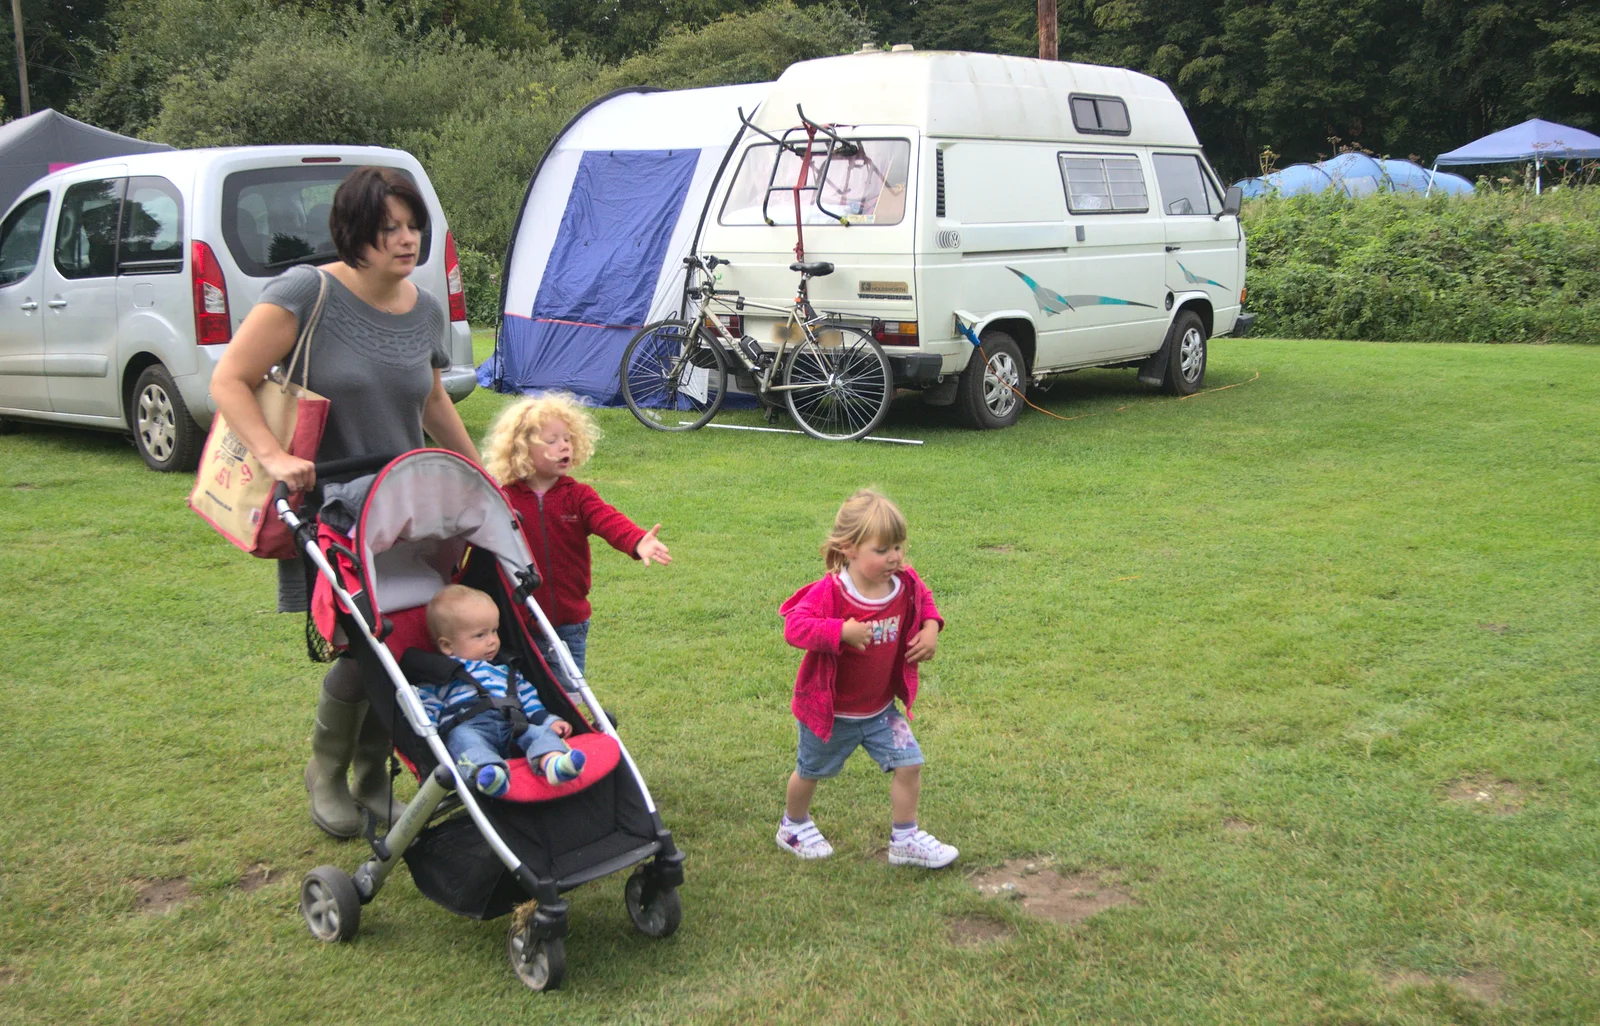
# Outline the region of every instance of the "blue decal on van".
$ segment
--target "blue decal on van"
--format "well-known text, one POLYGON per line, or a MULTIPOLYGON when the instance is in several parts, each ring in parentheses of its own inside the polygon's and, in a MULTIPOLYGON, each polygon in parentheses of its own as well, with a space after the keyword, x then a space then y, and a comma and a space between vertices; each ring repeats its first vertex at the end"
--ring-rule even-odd
POLYGON ((1207 284, 1212 285, 1227 291, 1227 287, 1220 283, 1205 277, 1197 275, 1187 269, 1180 261, 1176 263, 1188 283, 1193 284, 1207 284))
POLYGON ((1008 265, 1006 269, 1017 275, 1032 291, 1037 304, 1044 313, 1052 315, 1082 306, 1113 305, 1139 306, 1154 309, 1152 305, 1124 299, 1095 295, 1077 295, 1063 296, 1041 285, 1028 275, 1008 265))

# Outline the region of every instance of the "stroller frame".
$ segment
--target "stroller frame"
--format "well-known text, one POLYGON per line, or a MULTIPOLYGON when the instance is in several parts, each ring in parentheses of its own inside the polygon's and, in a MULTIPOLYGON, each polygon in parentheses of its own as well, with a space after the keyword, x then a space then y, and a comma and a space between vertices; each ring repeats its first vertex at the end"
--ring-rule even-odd
MULTIPOLYGON (((485 842, 535 906, 519 907, 507 940, 508 957, 518 978, 533 990, 558 989, 564 975, 569 906, 560 894, 592 880, 638 865, 625 886, 625 904, 635 927, 651 937, 668 937, 681 921, 682 852, 676 848, 636 763, 589 684, 532 594, 541 581, 530 552, 525 566, 511 564, 504 553, 474 548, 471 553, 494 557, 505 583, 516 582, 508 598, 527 610, 557 661, 550 681, 567 696, 581 696, 593 728, 616 742, 620 758, 614 773, 627 771, 652 825, 655 839, 558 877, 538 875, 501 836, 470 783, 462 775, 393 652, 384 641, 393 626, 374 612, 372 590, 362 558, 342 545, 330 544, 326 553, 317 543, 315 522, 302 519, 290 506, 282 483, 273 494, 276 512, 295 535, 298 547, 334 591, 337 621, 355 649, 357 635, 393 687, 394 707, 438 764, 419 780, 419 791, 384 835, 377 836, 375 814, 363 808, 363 835, 373 854, 350 875, 334 866, 318 866, 302 880, 301 909, 312 934, 325 942, 348 942, 358 933, 361 907, 375 898, 401 858, 428 828, 462 808, 485 842), (366 588, 352 594, 333 565, 335 553, 354 565, 366 588)), ((381 469, 373 489, 399 461, 421 456, 459 460, 493 483, 476 464, 447 450, 422 449, 396 457, 357 458, 317 465, 318 480, 381 469)))

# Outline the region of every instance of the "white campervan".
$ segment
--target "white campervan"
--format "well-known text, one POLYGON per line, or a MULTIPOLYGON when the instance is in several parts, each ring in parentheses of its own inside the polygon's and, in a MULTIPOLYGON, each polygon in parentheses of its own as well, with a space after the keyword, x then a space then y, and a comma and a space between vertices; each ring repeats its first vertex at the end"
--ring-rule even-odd
MULTIPOLYGON (((1246 248, 1237 217, 1239 195, 1220 186, 1177 99, 1163 82, 1129 70, 997 55, 913 51, 903 48, 795 63, 779 78, 738 141, 711 200, 697 250, 731 261, 722 284, 753 300, 781 305, 794 295, 797 173, 809 144, 808 186, 797 196, 805 260, 832 262, 835 272, 809 284, 816 307, 871 322, 902 387, 923 388, 925 402, 954 406, 966 422, 979 427, 1007 427, 1021 412, 1017 390, 1048 375, 1094 366, 1140 367, 1140 379, 1184 395, 1202 387, 1208 337, 1246 331, 1254 316, 1242 313, 1246 248), (801 117, 829 130, 808 135, 801 117), (968 339, 980 339, 987 364, 968 339)), ((745 332, 764 342, 779 324, 762 322, 753 312, 745 318, 745 332)))

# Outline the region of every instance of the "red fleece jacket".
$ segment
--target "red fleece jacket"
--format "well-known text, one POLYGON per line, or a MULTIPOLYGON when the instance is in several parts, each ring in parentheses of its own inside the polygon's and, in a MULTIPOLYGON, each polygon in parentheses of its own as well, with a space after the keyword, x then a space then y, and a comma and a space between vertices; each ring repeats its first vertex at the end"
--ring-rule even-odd
POLYGON ((647 532, 598 496, 593 487, 563 475, 540 497, 523 482, 515 482, 504 488, 520 518, 543 581, 533 596, 555 627, 582 622, 591 617, 591 607, 587 597, 591 587, 591 556, 588 539, 590 534, 598 535, 619 551, 638 559, 635 549, 647 532))
MULTIPOLYGON (((791 709, 796 718, 824 742, 831 737, 839 655, 844 621, 842 584, 833 573, 802 588, 781 605, 780 613, 785 619, 785 642, 805 651, 798 672, 791 709)), ((909 629, 902 630, 900 648, 891 672, 896 696, 901 700, 909 719, 917 689, 918 665, 905 663, 904 652, 912 636, 930 619, 938 622, 941 632, 944 625, 930 590, 911 567, 904 567, 896 574, 908 591, 910 603, 909 629)))

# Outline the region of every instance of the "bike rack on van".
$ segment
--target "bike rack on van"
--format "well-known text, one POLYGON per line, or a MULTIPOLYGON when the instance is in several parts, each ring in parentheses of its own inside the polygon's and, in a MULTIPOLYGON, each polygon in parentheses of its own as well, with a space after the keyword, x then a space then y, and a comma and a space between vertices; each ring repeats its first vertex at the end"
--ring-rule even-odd
POLYGON ((771 195, 779 190, 793 193, 797 238, 795 252, 797 261, 804 261, 803 229, 801 223, 800 192, 815 191, 815 204, 818 210, 847 227, 852 223, 846 217, 824 207, 822 189, 827 180, 835 154, 850 158, 862 152, 859 144, 843 138, 827 126, 812 121, 805 116, 801 104, 796 104, 801 124, 785 130, 781 138, 755 125, 741 108, 737 108, 741 122, 748 128, 776 144, 778 148, 763 199, 762 216, 767 226, 777 226, 768 213, 771 195), (801 161, 794 186, 774 185, 784 150, 797 154, 801 161), (810 157, 819 134, 827 138, 826 152, 815 184, 807 184, 810 170, 810 157), (805 146, 803 152, 797 139, 791 140, 791 136, 801 132, 805 133, 805 146))

